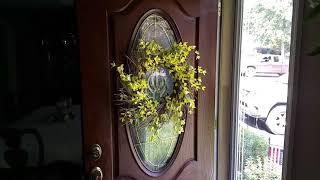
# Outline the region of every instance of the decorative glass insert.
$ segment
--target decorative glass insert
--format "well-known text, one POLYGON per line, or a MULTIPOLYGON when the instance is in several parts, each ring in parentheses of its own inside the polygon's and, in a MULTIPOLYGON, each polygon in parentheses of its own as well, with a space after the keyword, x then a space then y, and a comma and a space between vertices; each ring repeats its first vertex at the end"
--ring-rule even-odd
POLYGON ((158 172, 164 169, 169 162, 173 154, 178 140, 178 136, 174 128, 174 125, 172 121, 167 122, 169 123, 164 124, 160 131, 160 136, 157 140, 153 141, 149 140, 152 134, 148 131, 144 124, 137 124, 130 127, 131 136, 133 141, 133 145, 141 162, 149 171, 154 172, 158 172))
POLYGON ((129 49, 129 52, 130 58, 134 59, 135 61, 139 61, 139 57, 143 56, 142 55, 139 50, 139 44, 140 40, 144 40, 145 42, 149 42, 153 40, 163 47, 167 47, 167 48, 171 47, 176 40, 174 33, 169 24, 164 18, 156 14, 152 14, 145 18, 144 20, 141 24, 140 26, 137 30, 132 43, 131 49, 129 49))
POLYGON ((172 94, 173 90, 174 81, 172 77, 167 69, 161 68, 159 71, 155 72, 151 72, 147 73, 148 90, 147 90, 149 97, 150 97, 160 102, 164 97, 169 96, 172 94))
MULTIPOLYGON (((168 121, 168 123, 163 124, 159 134, 159 138, 154 141, 150 141, 151 133, 148 131, 147 126, 148 120, 144 124, 140 123, 140 124, 129 125, 129 130, 134 150, 137 153, 138 159, 145 168, 151 172, 159 172, 166 168, 172 158, 173 155, 176 148, 179 136, 176 132, 172 121, 168 121)), ((172 29, 167 20, 157 14, 150 14, 143 20, 133 36, 134 37, 129 50, 129 59, 135 63, 139 63, 139 59, 144 55, 139 52, 139 44, 140 40, 144 40, 146 42, 155 41, 161 45, 162 47, 169 48, 176 42, 176 38, 172 29)), ((148 81, 148 95, 151 97, 159 100, 166 96, 171 94, 173 90, 173 79, 166 69, 162 68, 157 72, 153 72, 147 73, 146 78, 148 81)))

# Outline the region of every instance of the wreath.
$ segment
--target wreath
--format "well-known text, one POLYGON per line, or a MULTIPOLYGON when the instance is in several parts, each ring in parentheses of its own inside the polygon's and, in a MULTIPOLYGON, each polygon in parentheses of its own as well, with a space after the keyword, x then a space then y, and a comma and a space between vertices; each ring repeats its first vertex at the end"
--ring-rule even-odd
POLYGON ((112 65, 116 68, 120 81, 121 85, 116 96, 116 100, 120 106, 119 110, 120 116, 120 122, 133 125, 140 124, 144 124, 151 133, 151 141, 159 138, 159 131, 166 122, 173 121, 175 131, 178 135, 184 132, 184 128, 186 121, 186 112, 192 114, 195 107, 195 94, 200 90, 205 90, 205 86, 202 83, 202 76, 206 75, 206 70, 199 66, 196 68, 189 63, 189 56, 192 51, 194 53, 196 62, 200 59, 200 55, 195 46, 189 46, 187 42, 174 44, 169 48, 164 48, 155 41, 148 42, 140 41, 138 49, 139 55, 135 62, 127 56, 133 67, 124 67, 124 64, 116 65, 112 65))

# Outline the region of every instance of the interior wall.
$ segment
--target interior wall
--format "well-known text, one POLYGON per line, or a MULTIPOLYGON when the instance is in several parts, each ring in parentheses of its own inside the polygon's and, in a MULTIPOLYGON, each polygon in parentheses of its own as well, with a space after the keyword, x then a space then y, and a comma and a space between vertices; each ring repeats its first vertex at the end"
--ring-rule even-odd
POLYGON ((59 1, 53 0, 33 1, 33 6, 26 6, 21 0, 5 0, 0 2, 0 131, 0 179, 20 179, 29 180, 80 179, 83 174, 82 134, 81 113, 80 108, 81 104, 80 71, 78 40, 76 24, 75 10, 73 6, 66 7, 59 5, 59 7, 50 4, 59 1), (24 170, 17 173, 17 167, 24 170), (72 104, 68 99, 72 98, 72 104), (4 3, 10 3, 3 6, 4 3))
MULTIPOLYGON (((0 50, 1 54, 0 65, 0 82, 2 85, 0 92, 0 113, 1 121, 11 121, 40 106, 45 105, 54 105, 58 98, 60 92, 58 87, 67 87, 69 84, 61 84, 57 79, 53 79, 50 73, 54 69, 53 65, 63 62, 65 58, 64 54, 58 54, 55 52, 62 52, 58 45, 61 40, 69 37, 63 37, 68 33, 76 33, 76 29, 74 12, 71 7, 65 8, 22 8, 24 9, 8 8, 8 9, 1 7, 0 12, 0 50)), ((79 103, 80 92, 74 91, 74 97, 75 103, 79 103)), ((68 75, 68 77, 58 77, 63 79, 74 78, 68 75)), ((66 63, 63 66, 69 66, 71 65, 66 63)), ((63 52, 67 54, 72 52, 63 52)), ((71 72, 68 74, 77 74, 71 72)))
POLYGON ((50 8, 54 7, 55 8, 60 7, 58 8, 64 7, 71 6, 74 4, 74 0, 1 0, 0 3, 0 7, 3 8, 46 8, 50 7, 50 8))
MULTIPOLYGON (((0 77, 0 81, 2 88, 0 88, 0 107, 4 107, 8 86, 8 73, 7 69, 8 63, 7 61, 0 61, 0 72, 2 72, 0 77)), ((7 59, 7 47, 5 41, 6 41, 5 30, 4 26, 2 25, 0 25, 0 59, 7 59)), ((5 115, 4 116, 4 112, 0 110, 0 119, 3 119, 5 115)))
MULTIPOLYGON (((300 51, 300 56, 298 65, 299 69, 299 73, 296 80, 299 83, 297 91, 297 100, 296 107, 294 136, 292 156, 291 155, 292 160, 291 179, 296 180, 320 179, 319 165, 320 161, 319 152, 320 154, 320 120, 319 116, 320 100, 320 56, 309 56, 308 54, 315 46, 320 44, 320 37, 319 33, 320 27, 320 17, 315 18, 317 19, 308 22, 304 22, 302 27, 301 48, 297 50, 300 51)), ((308 5, 308 1, 302 0, 298 0, 302 3, 304 3, 304 17, 311 11, 308 5)))

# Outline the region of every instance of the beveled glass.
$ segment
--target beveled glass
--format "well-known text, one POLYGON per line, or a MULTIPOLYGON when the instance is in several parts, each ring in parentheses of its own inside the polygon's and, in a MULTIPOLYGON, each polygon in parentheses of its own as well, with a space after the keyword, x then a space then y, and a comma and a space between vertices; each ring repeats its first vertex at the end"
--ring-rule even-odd
MULTIPOLYGON (((160 129, 159 138, 154 141, 150 141, 151 134, 148 129, 147 122, 150 120, 145 120, 144 123, 138 123, 141 121, 135 121, 134 125, 129 125, 129 130, 134 150, 143 166, 148 170, 152 172, 159 172, 166 168, 172 157, 176 148, 179 136, 174 129, 174 123, 170 120, 160 129)), ((170 24, 161 16, 157 14, 151 14, 145 18, 135 32, 133 41, 128 52, 131 60, 135 63, 139 63, 139 59, 143 56, 143 53, 139 51, 139 44, 140 40, 144 40, 146 42, 155 41, 165 48, 169 48, 176 42, 176 38, 170 24)), ((150 97, 159 101, 166 96, 172 94, 174 81, 172 77, 166 69, 160 67, 158 72, 146 72, 146 78, 148 82, 148 88, 147 92, 150 97)))

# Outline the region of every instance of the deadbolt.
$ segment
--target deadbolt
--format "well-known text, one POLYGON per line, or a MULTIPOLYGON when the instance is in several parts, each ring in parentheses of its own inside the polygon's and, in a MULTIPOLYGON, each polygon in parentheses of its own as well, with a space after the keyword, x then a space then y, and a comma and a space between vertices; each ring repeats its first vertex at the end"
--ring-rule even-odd
POLYGON ((102 180, 103 176, 103 175, 102 171, 100 167, 95 167, 91 170, 89 180, 102 180))
POLYGON ((91 149, 91 158, 96 161, 96 160, 100 159, 102 153, 102 149, 101 149, 100 145, 96 144, 94 144, 91 149))

